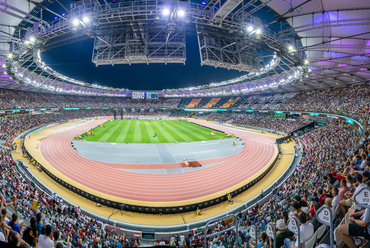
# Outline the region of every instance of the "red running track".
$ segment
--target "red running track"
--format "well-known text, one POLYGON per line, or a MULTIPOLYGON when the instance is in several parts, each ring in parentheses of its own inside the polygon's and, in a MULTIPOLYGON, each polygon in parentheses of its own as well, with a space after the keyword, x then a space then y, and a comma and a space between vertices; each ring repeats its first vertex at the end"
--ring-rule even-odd
MULTIPOLYGON (((71 142, 74 137, 106 121, 106 119, 99 119, 44 138, 41 143, 41 153, 50 165, 69 178, 89 188, 108 195, 131 200, 153 202, 169 202, 189 200, 220 192, 238 184, 251 177, 265 167, 273 157, 275 152, 275 138, 215 124, 194 120, 192 122, 228 133, 232 133, 241 138, 245 145, 243 150, 233 155, 204 162, 220 164, 204 169, 191 172, 174 174, 146 174, 123 171, 118 169, 128 168, 126 164, 121 164, 100 162, 82 157, 71 147, 71 142)), ((171 164, 153 165, 152 169, 156 166, 167 166, 171 164)), ((172 164, 176 168, 177 164, 172 164)))

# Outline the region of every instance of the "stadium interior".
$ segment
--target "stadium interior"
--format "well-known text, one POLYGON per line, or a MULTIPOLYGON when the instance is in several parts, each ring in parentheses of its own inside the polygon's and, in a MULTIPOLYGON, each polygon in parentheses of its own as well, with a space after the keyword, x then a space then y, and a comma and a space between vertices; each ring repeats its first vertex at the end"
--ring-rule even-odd
POLYGON ((0 247, 79 248, 107 248, 163 246, 178 247, 239 247, 256 248, 370 247, 370 0, 64 0, 0 0, 0 247))

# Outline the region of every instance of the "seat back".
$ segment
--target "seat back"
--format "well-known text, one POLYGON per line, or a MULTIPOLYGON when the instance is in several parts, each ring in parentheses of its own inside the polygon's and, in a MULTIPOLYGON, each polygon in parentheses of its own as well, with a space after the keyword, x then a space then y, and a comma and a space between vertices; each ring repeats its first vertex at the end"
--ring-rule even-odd
POLYGON ((315 245, 316 244, 317 232, 315 232, 313 236, 307 241, 305 243, 305 248, 313 248, 315 245))
POLYGON ((320 226, 316 232, 317 232, 317 240, 320 240, 323 236, 327 228, 327 226, 325 225, 321 225, 323 226, 320 226))

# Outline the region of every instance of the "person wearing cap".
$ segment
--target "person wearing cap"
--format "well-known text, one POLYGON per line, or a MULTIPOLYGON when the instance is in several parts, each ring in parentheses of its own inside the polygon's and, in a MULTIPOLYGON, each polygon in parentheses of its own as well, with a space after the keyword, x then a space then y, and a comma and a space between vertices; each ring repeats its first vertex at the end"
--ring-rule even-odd
MULTIPOLYGON (((292 233, 288 230, 284 220, 282 219, 281 219, 276 222, 276 238, 275 236, 276 242, 276 247, 280 248, 280 247, 284 245, 284 239, 293 237, 293 233, 292 233)), ((269 239, 270 245, 272 248, 274 243, 273 243, 272 239, 269 239)))

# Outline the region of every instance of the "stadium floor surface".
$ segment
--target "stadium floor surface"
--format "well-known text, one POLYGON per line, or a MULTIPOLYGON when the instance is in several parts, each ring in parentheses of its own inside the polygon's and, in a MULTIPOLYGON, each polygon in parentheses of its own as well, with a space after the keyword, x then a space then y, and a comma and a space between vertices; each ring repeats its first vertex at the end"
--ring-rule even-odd
MULTIPOLYGON (((97 195, 107 200, 107 196, 116 197, 115 201, 127 203, 134 205, 159 207, 164 205, 171 206, 180 206, 192 204, 195 198, 200 202, 222 196, 245 185, 244 181, 260 173, 271 164, 277 154, 277 149, 274 143, 275 139, 271 137, 243 131, 234 128, 206 122, 201 123, 208 127, 215 128, 228 133, 232 133, 243 140, 244 144, 243 150, 233 155, 222 158, 216 158, 198 161, 203 165, 220 163, 216 165, 203 170, 179 174, 158 175, 133 173, 121 170, 127 168, 128 164, 106 163, 84 158, 71 147, 71 141, 76 134, 105 122, 104 118, 93 120, 57 133, 43 138, 40 147, 42 155, 50 166, 65 177, 90 189, 96 191, 93 195, 97 195), (214 183, 219 181, 223 183, 214 183)), ((158 165, 145 165, 159 169, 163 166, 170 167, 186 166, 182 163, 169 163, 158 165)), ((199 123, 199 120, 191 120, 195 123, 199 123)), ((44 129, 34 134, 42 133, 44 129)), ((134 165, 140 169, 139 165, 134 165)))
POLYGON ((221 138, 225 138, 225 134, 202 126, 192 124, 192 123, 181 120, 171 119, 158 120, 154 119, 152 120, 121 120, 107 121, 103 125, 95 127, 91 130, 94 136, 86 135, 81 139, 88 141, 97 142, 122 143, 159 143, 192 142, 197 141, 218 140, 221 138), (215 135, 210 135, 212 131, 215 135))
MULTIPOLYGON (((222 204, 202 210, 202 216, 196 216, 192 213, 188 213, 168 216, 161 216, 160 222, 157 221, 159 216, 134 213, 126 213, 120 216, 114 216, 114 219, 136 224, 157 225, 159 224, 164 225, 171 225, 187 223, 207 218, 230 209, 242 203, 258 194, 259 194, 261 188, 265 188, 277 179, 287 167, 292 158, 292 148, 295 144, 290 144, 282 147, 282 151, 287 155, 282 155, 278 162, 267 176, 263 180, 234 199, 234 205, 222 204), (148 216, 152 216, 149 219, 148 216)), ((95 212, 104 216, 109 216, 111 213, 111 209, 107 207, 96 207, 94 203, 75 194, 55 182, 43 173, 41 173, 31 165, 30 170, 53 190, 60 195, 76 203, 86 209, 95 212)), ((35 152, 40 154, 38 147, 40 142, 39 138, 40 133, 34 133, 32 139, 27 139, 26 145, 30 151, 33 146, 35 152), (28 141, 33 141, 28 144, 28 141)), ((20 159, 24 160, 21 155, 19 150, 14 153, 15 159, 20 159)), ((47 136, 52 134, 51 130, 44 129, 44 132, 49 131, 47 136)), ((81 189, 87 190, 86 186, 81 185, 81 189)), ((58 129, 63 131, 63 127, 59 126, 58 129)), ((196 202, 199 199, 191 199, 196 202)), ((115 200, 113 196, 109 199, 115 200)), ((72 124, 64 124, 67 126, 72 124)), ((39 161, 44 165, 43 161, 39 161)), ((260 135, 263 136, 270 136, 268 135, 260 135)), ((28 165, 30 164, 26 161, 25 161, 28 165)))

